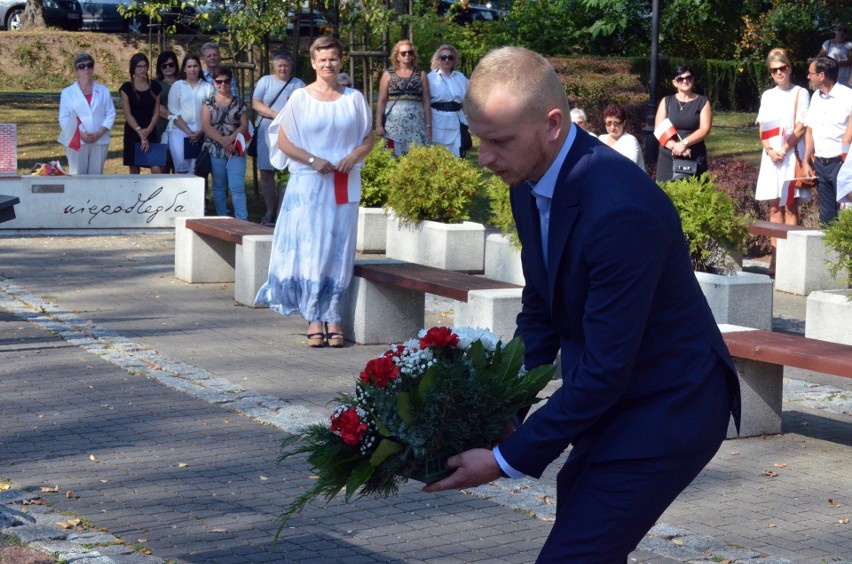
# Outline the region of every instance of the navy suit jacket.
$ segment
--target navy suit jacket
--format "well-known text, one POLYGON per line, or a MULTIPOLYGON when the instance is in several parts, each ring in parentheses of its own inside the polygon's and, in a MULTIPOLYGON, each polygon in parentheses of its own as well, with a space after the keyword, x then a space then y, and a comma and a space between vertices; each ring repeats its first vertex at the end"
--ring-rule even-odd
POLYGON ((718 426, 705 423, 720 420, 717 406, 724 403, 739 421, 739 389, 735 367, 693 272, 679 217, 667 195, 636 165, 589 135, 577 135, 559 174, 551 206, 547 270, 543 262, 539 214, 529 187, 511 187, 511 201, 522 249, 522 263, 526 282, 516 335, 523 335, 526 346, 525 364, 529 368, 552 362, 561 349, 562 386, 499 447, 502 455, 513 468, 536 477, 571 444, 595 461, 665 456, 695 452, 720 441, 718 426))

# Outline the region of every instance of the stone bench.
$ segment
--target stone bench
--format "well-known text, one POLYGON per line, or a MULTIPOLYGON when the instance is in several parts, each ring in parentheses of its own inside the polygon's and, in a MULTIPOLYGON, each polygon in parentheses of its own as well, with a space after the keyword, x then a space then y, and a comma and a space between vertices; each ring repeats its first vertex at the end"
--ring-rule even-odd
POLYGON ((189 283, 234 282, 234 298, 238 303, 252 307, 257 291, 267 279, 272 246, 273 228, 229 217, 207 217, 203 218, 177 218, 175 226, 175 277, 189 283))
POLYGON ((14 207, 16 204, 20 203, 20 199, 18 197, 5 195, 0 194, 0 223, 12 220, 16 218, 14 207))
MULTIPOLYGON (((783 367, 788 366, 852 379, 852 346, 828 342, 799 336, 728 325, 720 325, 726 345, 734 359, 739 373, 742 396, 742 415, 740 436, 746 437, 780 433, 783 387, 783 367)), ((729 439, 737 436, 732 422, 728 434, 729 439)))
POLYGON ((762 235, 776 238, 776 261, 775 290, 806 296, 814 290, 836 289, 842 287, 830 275, 824 263, 826 256, 826 250, 823 243, 823 232, 818 229, 774 223, 762 220, 756 220, 747 228, 751 235, 762 235))
POLYGON ((457 301, 453 325, 488 328, 506 343, 511 339, 515 331, 516 316, 520 312, 522 287, 469 274, 389 259, 356 260, 353 279, 343 307, 344 330, 347 339, 360 344, 378 344, 399 343, 415 336, 424 327, 425 293, 449 298, 457 301))

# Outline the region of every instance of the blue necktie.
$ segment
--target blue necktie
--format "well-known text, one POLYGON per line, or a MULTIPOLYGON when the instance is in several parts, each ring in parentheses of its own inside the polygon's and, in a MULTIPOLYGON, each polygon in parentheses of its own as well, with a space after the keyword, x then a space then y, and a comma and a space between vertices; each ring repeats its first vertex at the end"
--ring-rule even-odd
MULTIPOLYGON (((551 203, 551 199, 531 192, 535 199, 536 205, 539 212, 543 260, 546 268, 547 267, 549 220, 551 203)), ((529 182, 530 186, 533 186, 532 182, 529 182)))

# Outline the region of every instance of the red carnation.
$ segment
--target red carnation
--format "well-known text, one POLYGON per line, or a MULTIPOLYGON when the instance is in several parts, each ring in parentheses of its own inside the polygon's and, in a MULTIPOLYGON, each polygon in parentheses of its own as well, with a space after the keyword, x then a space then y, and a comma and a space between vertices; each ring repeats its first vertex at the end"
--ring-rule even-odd
POLYGON ((399 370, 391 357, 385 356, 371 360, 367 363, 365 370, 361 372, 360 379, 364 384, 368 384, 372 383, 383 388, 392 380, 396 379, 399 375, 399 370))
POLYGON ((359 444, 361 438, 367 429, 367 424, 362 423, 361 419, 357 412, 356 408, 351 407, 339 413, 337 416, 332 416, 330 430, 339 433, 345 444, 354 446, 359 444))
POLYGON ((405 346, 400 344, 387 350, 383 355, 384 357, 391 358, 399 358, 405 350, 405 346))
POLYGON ((458 346, 459 342, 459 337, 448 327, 433 327, 427 331, 426 335, 420 339, 420 345, 421 349, 425 349, 429 347, 435 347, 458 346))

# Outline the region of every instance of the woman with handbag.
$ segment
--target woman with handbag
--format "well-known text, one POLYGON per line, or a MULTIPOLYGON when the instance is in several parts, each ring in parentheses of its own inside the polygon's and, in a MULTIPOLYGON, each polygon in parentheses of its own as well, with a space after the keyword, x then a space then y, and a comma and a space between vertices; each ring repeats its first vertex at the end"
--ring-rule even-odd
POLYGON ((234 215, 237 219, 248 220, 248 214, 245 190, 246 158, 242 148, 238 145, 239 135, 244 139, 248 134, 247 106, 242 99, 232 94, 231 86, 233 79, 233 74, 230 68, 218 67, 213 74, 216 93, 203 103, 201 113, 201 126, 205 136, 203 148, 210 153, 213 202, 218 216, 228 216, 227 193, 230 188, 234 215))
MULTIPOLYGON (((774 87, 763 92, 756 123, 760 124, 760 137, 763 148, 755 195, 755 200, 768 201, 770 208, 770 222, 798 225, 798 206, 796 198, 800 195, 792 192, 782 203, 781 196, 787 182, 802 175, 797 170, 797 162, 804 151, 805 120, 810 98, 808 90, 791 83, 791 62, 785 49, 776 48, 771 50, 767 57, 768 69, 775 83, 774 87)), ((775 244, 774 237, 771 244, 774 250, 775 244)))
POLYGON ((431 62, 431 71, 428 75, 432 121, 432 143, 443 145, 457 157, 463 157, 466 150, 471 149, 463 138, 465 133, 470 141, 466 117, 462 108, 462 103, 468 87, 468 78, 455 69, 458 59, 458 52, 452 45, 443 44, 433 54, 431 62))
POLYGON ((672 84, 677 91, 674 95, 664 97, 658 107, 655 119, 655 129, 668 118, 677 131, 677 135, 667 141, 659 151, 656 174, 657 182, 673 180, 675 159, 685 159, 691 162, 692 174, 699 175, 708 170, 706 146, 704 142, 712 127, 712 111, 710 102, 707 98, 694 92, 694 74, 690 66, 682 65, 675 69, 672 84))
POLYGON ((250 145, 249 155, 255 157, 260 174, 260 186, 266 209, 261 223, 265 225, 274 225, 283 192, 279 192, 279 187, 275 180, 275 171, 270 160, 270 150, 267 138, 269 125, 283 108, 294 90, 306 86, 302 80, 292 76, 294 60, 288 51, 281 50, 274 53, 272 59, 273 74, 265 75, 259 79, 252 96, 252 108, 259 116, 250 145))
POLYGON ((150 81, 148 75, 150 66, 147 56, 142 53, 136 53, 131 57, 129 65, 130 81, 123 83, 120 89, 121 103, 125 120, 123 140, 123 164, 129 168, 129 174, 140 174, 141 169, 150 167, 152 174, 160 174, 164 171, 161 166, 140 164, 137 162, 136 145, 140 146, 142 153, 146 153, 151 150, 153 144, 159 144, 159 135, 156 126, 159 119, 160 97, 160 83, 150 81))
POLYGON ((197 55, 187 55, 183 61, 180 73, 181 80, 174 83, 169 92, 168 104, 171 123, 168 130, 170 151, 174 165, 177 174, 189 174, 194 171, 196 155, 200 152, 205 136, 201 126, 201 109, 204 101, 214 95, 214 87, 203 79, 201 61, 197 55))
POLYGON ((416 66, 416 51, 410 40, 402 39, 393 47, 390 58, 392 66, 385 71, 380 80, 376 116, 376 133, 393 141, 394 151, 397 156, 405 155, 412 144, 425 145, 432 142, 432 117, 430 101, 429 81, 426 73, 416 66))

